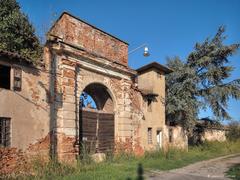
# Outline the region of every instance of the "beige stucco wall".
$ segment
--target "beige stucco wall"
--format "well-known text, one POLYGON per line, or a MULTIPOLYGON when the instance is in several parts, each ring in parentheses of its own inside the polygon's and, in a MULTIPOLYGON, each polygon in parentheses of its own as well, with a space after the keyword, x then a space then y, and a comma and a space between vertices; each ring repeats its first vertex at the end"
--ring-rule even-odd
POLYGON ((0 64, 4 65, 11 66, 11 90, 1 89, 0 87, 0 117, 7 117, 11 118, 11 147, 16 147, 21 149, 25 149, 32 143, 36 143, 40 139, 45 137, 49 132, 49 120, 50 122, 49 113, 49 106, 47 102, 47 94, 49 86, 48 79, 48 74, 29 67, 26 65, 20 65, 17 63, 8 63, 2 59, 0 59, 0 64), (22 68, 22 91, 13 91, 13 71, 14 67, 18 67, 22 68))
POLYGON ((140 130, 141 144, 146 150, 150 150, 159 149, 159 145, 162 149, 166 149, 170 147, 186 149, 188 146, 188 142, 186 134, 182 127, 178 126, 167 126, 165 123, 165 74, 154 69, 150 69, 143 73, 138 76, 138 85, 141 90, 150 92, 158 95, 153 101, 150 110, 148 106, 147 101, 142 98, 144 116, 144 120, 141 121, 140 130), (152 144, 148 144, 148 128, 152 128, 152 144), (169 129, 172 129, 173 134, 172 138, 172 142, 169 142, 169 129), (159 144, 157 138, 158 140, 157 131, 161 131, 160 145, 159 144))
POLYGON ((202 136, 201 137, 203 141, 218 141, 222 142, 220 141, 225 141, 226 139, 226 137, 225 130, 219 129, 207 129, 207 127, 204 131, 202 136))

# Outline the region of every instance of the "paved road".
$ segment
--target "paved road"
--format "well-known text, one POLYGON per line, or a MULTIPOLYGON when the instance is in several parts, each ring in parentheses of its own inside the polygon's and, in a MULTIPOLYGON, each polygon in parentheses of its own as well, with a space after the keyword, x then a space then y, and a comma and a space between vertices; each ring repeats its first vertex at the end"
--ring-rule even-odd
POLYGON ((234 155, 226 156, 206 161, 199 162, 179 169, 172 170, 165 172, 156 171, 152 172, 147 175, 147 179, 152 180, 157 180, 161 179, 166 180, 202 180, 209 179, 220 180, 229 179, 224 176, 224 174, 229 168, 229 167, 234 165, 235 164, 240 163, 240 154, 236 154, 238 155, 234 155))

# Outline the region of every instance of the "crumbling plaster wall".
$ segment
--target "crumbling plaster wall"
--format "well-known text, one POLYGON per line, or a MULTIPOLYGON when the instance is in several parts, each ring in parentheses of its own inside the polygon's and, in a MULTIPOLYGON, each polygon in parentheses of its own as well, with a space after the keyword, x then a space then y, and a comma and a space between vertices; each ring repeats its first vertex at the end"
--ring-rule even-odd
POLYGON ((49 132, 49 105, 48 101, 49 85, 49 74, 45 72, 32 67, 27 66, 20 63, 12 63, 1 59, 0 63, 4 65, 11 66, 11 90, 4 89, 0 89, 0 117, 7 117, 11 118, 11 147, 14 147, 25 150, 29 147, 29 145, 37 143, 39 139, 41 139, 47 136, 49 132), (13 75, 14 67, 20 67, 22 70, 22 87, 21 91, 13 91, 13 75))

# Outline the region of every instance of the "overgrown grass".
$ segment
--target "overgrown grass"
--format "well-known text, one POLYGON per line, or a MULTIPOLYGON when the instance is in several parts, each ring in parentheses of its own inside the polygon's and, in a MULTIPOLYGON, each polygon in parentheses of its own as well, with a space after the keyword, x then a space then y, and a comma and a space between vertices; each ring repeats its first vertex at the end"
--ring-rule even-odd
POLYGON ((227 176, 232 179, 236 180, 240 180, 240 164, 238 164, 230 168, 227 172, 227 176))
POLYGON ((143 157, 136 157, 131 154, 127 154, 123 153, 115 156, 110 155, 105 162, 99 163, 95 163, 87 159, 87 163, 79 161, 76 165, 72 166, 61 164, 54 162, 50 162, 46 164, 37 163, 33 164, 35 173, 30 176, 21 176, 21 179, 63 179, 67 180, 84 179, 82 180, 91 179, 103 180, 110 179, 118 180, 127 179, 135 179, 139 176, 141 176, 143 170, 145 172, 151 170, 168 170, 182 167, 195 162, 209 159, 224 155, 236 153, 240 153, 240 141, 235 142, 207 142, 202 145, 193 147, 189 147, 188 151, 172 149, 166 152, 160 151, 150 152, 146 152, 143 157))

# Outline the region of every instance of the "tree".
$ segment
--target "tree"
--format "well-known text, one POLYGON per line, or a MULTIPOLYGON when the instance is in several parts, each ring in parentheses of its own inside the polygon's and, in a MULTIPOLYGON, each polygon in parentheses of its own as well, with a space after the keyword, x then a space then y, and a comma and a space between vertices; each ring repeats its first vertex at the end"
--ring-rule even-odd
POLYGON ((0 5, 1 3, 0 10, 0 49, 8 51, 17 53, 23 57, 27 58, 28 59, 34 63, 37 63, 42 53, 42 48, 40 44, 39 40, 35 34, 35 30, 31 23, 29 21, 27 16, 20 11, 20 7, 16 0, 0 0, 0 5))
POLYGON ((167 96, 166 101, 167 120, 181 123, 188 131, 192 128, 197 118, 198 113, 200 109, 205 109, 209 107, 212 111, 216 119, 220 120, 227 119, 232 119, 227 112, 228 102, 229 98, 240 99, 240 79, 236 79, 232 81, 227 81, 234 69, 234 67, 229 64, 228 58, 234 54, 239 48, 239 44, 224 45, 223 41, 227 38, 224 36, 225 28, 221 26, 218 30, 216 34, 212 39, 208 38, 202 43, 196 43, 194 50, 184 61, 177 57, 167 59, 167 66, 173 70, 174 72, 170 74, 166 77, 167 96))

